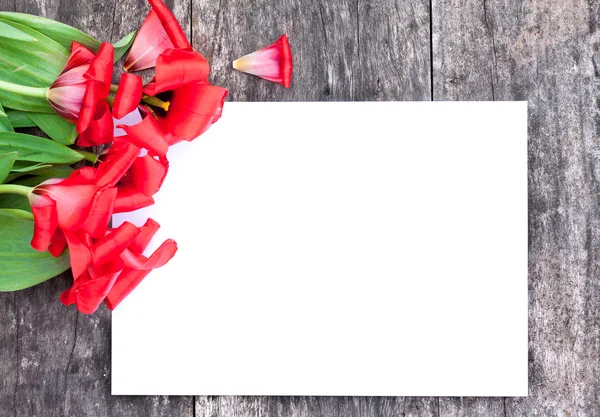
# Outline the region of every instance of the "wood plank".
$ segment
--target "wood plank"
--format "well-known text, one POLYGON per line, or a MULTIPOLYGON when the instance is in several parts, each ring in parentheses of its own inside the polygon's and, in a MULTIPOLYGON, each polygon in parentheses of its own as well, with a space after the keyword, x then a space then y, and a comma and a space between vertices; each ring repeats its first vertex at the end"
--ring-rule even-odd
MULTIPOLYGON (((111 397, 110 392, 111 325, 110 313, 104 306, 92 316, 78 314, 74 307, 64 307, 57 298, 71 283, 70 273, 60 277, 30 289, 10 294, 0 294, 0 312, 3 318, 0 322, 0 371, 2 378, 0 388, 0 417, 37 416, 176 416, 193 417, 193 397, 111 397)), ((30 13, 56 19, 81 29, 101 40, 115 41, 140 25, 148 9, 146 1, 94 1, 0 0, 0 9, 30 13)), ((179 2, 175 9, 184 22, 190 11, 179 2)))
POLYGON ((598 2, 582 0, 566 0, 559 3, 542 0, 433 0, 434 56, 434 97, 438 100, 529 100, 529 247, 530 397, 519 399, 506 398, 504 409, 486 399, 469 401, 441 399, 441 416, 503 415, 598 416, 600 392, 600 342, 600 286, 598 263, 600 209, 598 201, 597 145, 599 116, 596 99, 600 96, 598 50, 598 2))
POLYGON ((429 32, 429 5, 427 0, 380 0, 368 2, 361 0, 323 0, 255 1, 250 4, 244 0, 193 0, 193 46, 206 56, 212 66, 211 79, 215 84, 230 88, 229 99, 236 101, 422 100, 430 100, 429 32), (291 42, 294 61, 293 87, 288 90, 279 85, 233 70, 230 63, 237 58, 270 44, 286 32, 291 42))

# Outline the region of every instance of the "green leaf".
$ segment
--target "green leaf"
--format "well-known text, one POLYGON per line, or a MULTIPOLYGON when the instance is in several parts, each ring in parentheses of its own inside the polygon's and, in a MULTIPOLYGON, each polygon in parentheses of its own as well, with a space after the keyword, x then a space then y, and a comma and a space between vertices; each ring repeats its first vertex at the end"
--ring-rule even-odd
POLYGON ((0 230, 2 230, 2 239, 0 239, 0 280, 0 292, 15 291, 31 287, 54 277, 68 270, 70 266, 68 251, 64 251, 60 257, 56 258, 46 252, 39 252, 32 249, 30 243, 33 232, 33 220, 30 213, 20 210, 0 209, 0 230))
POLYGON ((4 12, 0 12, 0 19, 22 24, 39 32, 56 41, 69 51, 73 40, 83 45, 96 52, 101 44, 99 41, 79 30, 65 24, 46 18, 22 13, 4 12))
POLYGON ((74 150, 53 141, 35 136, 20 133, 4 132, 0 132, 0 152, 10 152, 14 151, 18 152, 17 160, 22 161, 42 162, 54 164, 72 164, 83 159, 82 155, 74 150))
POLYGON ((70 123, 57 114, 33 113, 29 113, 27 116, 45 133, 53 140, 64 145, 70 145, 74 143, 77 136, 76 126, 74 124, 70 123))
POLYGON ((52 164, 37 163, 33 163, 25 161, 16 161, 13 165, 11 172, 26 173, 35 171, 43 168, 52 167, 52 164))
POLYGON ((36 124, 32 121, 27 112, 16 110, 7 110, 6 113, 10 122, 13 128, 17 129, 18 128, 25 128, 36 127, 36 124))
POLYGON ((117 42, 113 44, 114 48, 114 61, 115 63, 120 60, 123 55, 128 51, 132 44, 135 39, 137 31, 133 31, 117 42))
POLYGON ((0 37, 3 38, 21 42, 33 42, 37 41, 35 38, 22 31, 0 21, 0 37))
POLYGON ((17 152, 10 152, 8 153, 0 153, 0 184, 4 183, 4 182, 8 176, 12 169, 17 156, 17 152))
MULTIPOLYGON (((2 53, 0 57, 0 79, 7 82, 34 87, 49 87, 59 75, 70 54, 69 50, 50 38, 35 30, 17 23, 0 19, 0 22, 11 26, 22 31, 35 38, 37 42, 28 42, 25 47, 22 43, 0 38, 0 49, 2 53)), ((6 107, 14 108, 7 100, 1 100, 6 107)))
POLYGON ((12 125, 10 121, 1 104, 0 105, 0 132, 13 132, 14 130, 12 125))

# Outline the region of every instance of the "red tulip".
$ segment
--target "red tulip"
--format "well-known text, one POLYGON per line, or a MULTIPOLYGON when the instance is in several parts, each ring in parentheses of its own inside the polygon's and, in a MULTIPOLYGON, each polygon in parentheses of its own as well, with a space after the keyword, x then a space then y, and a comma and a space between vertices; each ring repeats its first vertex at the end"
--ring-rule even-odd
POLYGON ((151 271, 164 265, 173 257, 177 250, 177 245, 175 241, 168 239, 149 257, 141 255, 148 245, 150 241, 159 228, 159 224, 152 219, 148 219, 145 225, 140 229, 140 233, 123 253, 121 257, 125 266, 123 271, 106 297, 105 302, 109 309, 113 310, 121 303, 124 298, 128 296, 151 271))
POLYGON ((225 99, 228 92, 225 88, 210 85, 207 80, 209 69, 207 62, 202 55, 196 52, 170 49, 158 58, 156 64, 156 74, 154 80, 144 87, 143 92, 149 96, 157 96, 168 99, 169 106, 167 111, 156 110, 158 124, 164 132, 167 142, 171 145, 182 140, 190 141, 198 137, 220 118, 225 99))
POLYGON ((69 247, 73 275, 77 277, 82 274, 91 262, 90 244, 92 236, 103 235, 108 225, 117 195, 116 188, 99 187, 95 183, 96 169, 87 167, 76 171, 67 179, 55 179, 49 180, 36 187, 28 194, 34 217, 34 234, 31 244, 34 249, 41 251, 49 250, 54 255, 58 257, 67 244, 69 247))
POLYGON ((273 82, 279 83, 288 88, 290 87, 293 67, 291 49, 286 35, 284 34, 273 44, 260 50, 244 56, 238 59, 233 62, 233 68, 243 72, 255 75, 273 82))
POLYGON ((104 300, 112 311, 151 271, 164 265, 172 258, 177 250, 177 244, 172 240, 167 240, 148 258, 141 255, 160 226, 154 220, 149 219, 144 227, 138 228, 127 222, 107 233, 105 237, 96 241, 89 247, 93 259, 88 268, 80 275, 74 279, 73 286, 61 294, 61 301, 66 305, 75 304, 80 312, 87 314, 94 313, 104 300))
POLYGON ((68 121, 77 124, 77 130, 80 134, 78 144, 82 146, 91 146, 108 143, 112 140, 113 123, 108 104, 106 100, 109 94, 112 72, 114 49, 110 43, 103 43, 96 55, 80 44, 73 42, 71 54, 60 75, 47 92, 47 99, 56 112, 68 121))
POLYGON ((168 49, 192 49, 190 44, 174 16, 161 0, 149 0, 152 9, 138 32, 135 40, 126 59, 124 66, 126 71, 137 71, 149 68, 154 67, 159 56, 168 49))

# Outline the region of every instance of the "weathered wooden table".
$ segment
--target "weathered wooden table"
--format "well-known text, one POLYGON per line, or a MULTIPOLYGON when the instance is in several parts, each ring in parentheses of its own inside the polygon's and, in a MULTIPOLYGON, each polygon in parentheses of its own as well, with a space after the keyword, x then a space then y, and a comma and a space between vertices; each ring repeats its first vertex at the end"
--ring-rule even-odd
MULTIPOLYGON (((61 305, 57 297, 69 284, 68 275, 15 294, 0 294, 0 417, 29 416, 208 416, 534 416, 600 416, 600 167, 597 150, 600 139, 600 1, 590 0, 167 0, 198 50, 212 62, 212 82, 229 88, 231 101, 436 100, 529 100, 529 342, 530 398, 197 397, 110 397, 110 312, 104 308, 89 317, 61 305), (288 33, 293 49, 295 66, 293 88, 289 90, 231 70, 231 60, 274 41, 284 32, 288 33)), ((140 25, 149 7, 144 0, 0 0, 0 9, 43 15, 79 27, 101 40, 115 41, 140 25)))

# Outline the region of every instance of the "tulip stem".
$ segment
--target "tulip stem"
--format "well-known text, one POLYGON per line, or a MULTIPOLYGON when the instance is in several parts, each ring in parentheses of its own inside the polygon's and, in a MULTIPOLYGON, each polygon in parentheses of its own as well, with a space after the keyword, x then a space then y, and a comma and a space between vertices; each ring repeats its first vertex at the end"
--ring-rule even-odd
POLYGON ((32 187, 28 187, 20 185, 14 184, 4 184, 0 185, 0 194, 16 194, 20 195, 25 196, 27 197, 32 189, 32 187))
POLYGON ((110 88, 110 92, 113 93, 117 93, 119 86, 114 84, 111 84, 110 88))
POLYGON ((33 87, 25 86, 4 81, 0 80, 0 90, 7 92, 14 93, 22 95, 31 97, 46 98, 46 94, 49 88, 39 87, 33 87))
POLYGON ((76 152, 77 152, 84 157, 84 159, 95 164, 96 163, 98 162, 99 155, 98 155, 94 153, 81 150, 76 150, 76 152))

